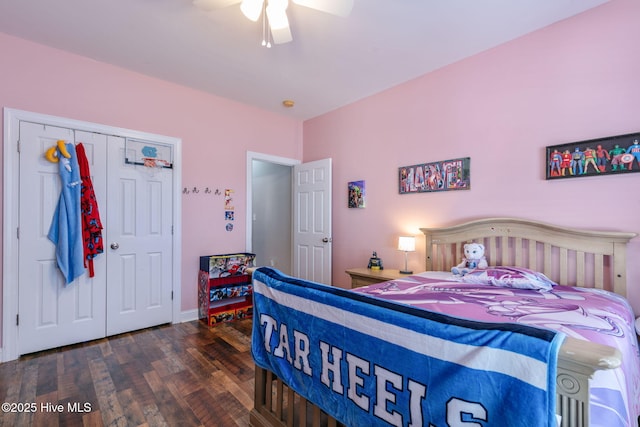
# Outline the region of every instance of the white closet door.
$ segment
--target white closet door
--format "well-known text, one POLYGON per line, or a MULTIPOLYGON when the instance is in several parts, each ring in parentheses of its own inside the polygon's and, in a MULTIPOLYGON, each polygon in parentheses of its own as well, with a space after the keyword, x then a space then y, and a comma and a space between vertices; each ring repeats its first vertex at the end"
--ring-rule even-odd
MULTIPOLYGON (((107 227, 109 235, 104 247, 108 254, 109 282, 107 292, 107 336, 123 332, 171 322, 172 318, 172 197, 172 168, 151 168, 125 163, 125 139, 120 137, 108 137, 108 186, 107 227)), ((128 153, 129 158, 135 159, 134 153, 128 153)), ((150 148, 161 145, 149 143, 150 148)))
POLYGON ((124 138, 48 125, 20 122, 18 278, 18 355, 91 340, 172 321, 173 211, 173 169, 156 169, 124 164, 124 138), (59 197, 61 186, 57 165, 46 160, 43 153, 59 139, 83 143, 88 159, 103 226, 104 253, 94 259, 95 276, 91 279, 86 272, 67 286, 57 267, 54 244, 46 238, 59 197))
MULTIPOLYGON (((19 201, 20 218, 19 229, 19 324, 19 354, 27 353, 99 338, 105 336, 105 301, 106 283, 105 258, 98 257, 95 265, 96 275, 93 279, 84 274, 69 285, 64 285, 64 279, 57 267, 54 245, 47 237, 54 211, 58 202, 61 188, 57 165, 44 159, 44 152, 56 143, 59 138, 74 143, 74 132, 68 129, 25 122, 20 122, 20 144, 19 201)), ((106 136, 93 134, 82 134, 97 193, 106 195, 106 136)))

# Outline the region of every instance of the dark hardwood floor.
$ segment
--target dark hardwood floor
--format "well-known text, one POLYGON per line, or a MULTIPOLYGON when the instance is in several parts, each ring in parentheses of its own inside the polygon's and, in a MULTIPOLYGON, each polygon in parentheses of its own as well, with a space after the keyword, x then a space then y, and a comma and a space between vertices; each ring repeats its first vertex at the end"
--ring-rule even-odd
POLYGON ((18 360, 0 364, 0 402, 4 404, 0 413, 0 426, 216 426, 248 426, 249 412, 253 405, 254 371, 250 350, 251 319, 219 325, 211 329, 197 321, 175 325, 161 326, 90 342, 24 356, 18 360))

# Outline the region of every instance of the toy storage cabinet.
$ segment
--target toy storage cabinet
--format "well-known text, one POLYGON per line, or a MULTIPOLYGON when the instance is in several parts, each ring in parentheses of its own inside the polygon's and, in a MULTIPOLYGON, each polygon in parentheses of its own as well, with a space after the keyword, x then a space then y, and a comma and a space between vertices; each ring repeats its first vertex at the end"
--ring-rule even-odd
POLYGON ((219 323, 252 317, 253 311, 251 277, 247 270, 254 265, 255 254, 241 253, 239 254, 228 254, 205 256, 200 257, 200 267, 198 285, 199 319, 211 327, 219 323))

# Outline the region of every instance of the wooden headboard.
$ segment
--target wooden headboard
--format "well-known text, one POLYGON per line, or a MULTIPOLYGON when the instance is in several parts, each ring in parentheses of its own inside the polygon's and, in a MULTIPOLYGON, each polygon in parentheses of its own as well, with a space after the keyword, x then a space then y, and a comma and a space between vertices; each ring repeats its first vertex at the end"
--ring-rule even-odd
POLYGON ((490 266, 504 265, 522 267, 541 272, 559 284, 605 289, 626 296, 626 246, 630 239, 635 237, 637 233, 581 230, 557 226, 537 221, 513 218, 488 218, 440 228, 420 228, 426 237, 426 271, 448 271, 463 259, 463 244, 472 242, 485 244, 485 254, 490 266))

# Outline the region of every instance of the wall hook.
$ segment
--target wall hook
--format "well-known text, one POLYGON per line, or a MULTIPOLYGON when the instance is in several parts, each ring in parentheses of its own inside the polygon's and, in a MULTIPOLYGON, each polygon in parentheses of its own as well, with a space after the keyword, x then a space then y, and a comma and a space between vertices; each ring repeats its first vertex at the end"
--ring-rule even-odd
POLYGON ((185 187, 182 192, 184 194, 188 194, 191 192, 185 187))

